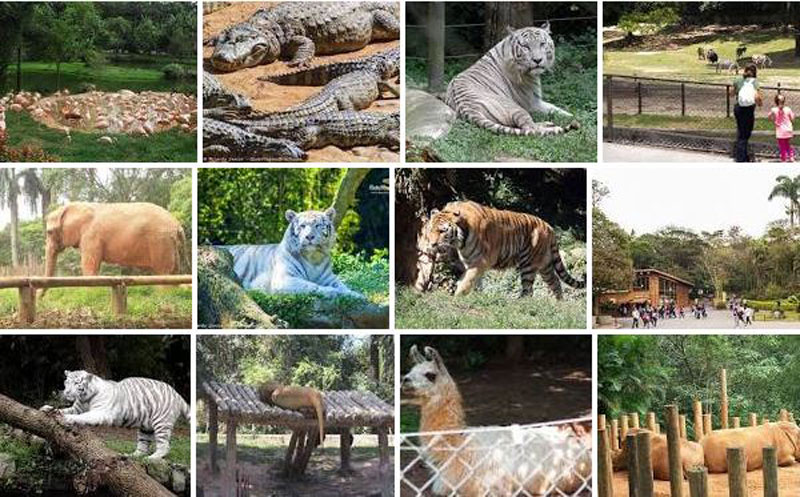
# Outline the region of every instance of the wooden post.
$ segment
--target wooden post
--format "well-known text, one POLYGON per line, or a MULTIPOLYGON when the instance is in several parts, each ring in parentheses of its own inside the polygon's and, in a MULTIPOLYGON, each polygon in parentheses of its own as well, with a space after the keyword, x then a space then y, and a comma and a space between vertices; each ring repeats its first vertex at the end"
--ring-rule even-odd
POLYGON ((768 416, 764 416, 763 415, 761 424, 764 425, 768 424, 770 421, 768 416))
POLYGON ((236 435, 237 421, 235 417, 229 416, 226 425, 226 469, 228 485, 227 486, 229 495, 234 495, 236 484, 237 459, 236 450, 237 446, 236 435))
POLYGON ((26 286, 24 287, 19 287, 18 291, 19 297, 19 304, 18 318, 21 323, 31 324, 35 321, 36 315, 36 291, 34 287, 30 286, 26 286))
POLYGON ((599 414, 598 417, 598 428, 597 426, 598 431, 601 430, 606 430, 606 418, 605 414, 599 414))
POLYGON ((694 400, 693 405, 694 431, 694 438, 695 442, 700 442, 703 437, 703 424, 702 409, 702 405, 700 400, 694 400))
POLYGON ((390 465, 389 460, 388 437, 388 432, 386 426, 378 427, 378 441, 379 447, 380 465, 379 469, 381 473, 386 473, 388 470, 390 465))
POLYGON ((730 97, 730 85, 726 85, 725 95, 726 97, 726 117, 729 118, 731 117, 731 113, 730 111, 731 107, 730 102, 731 102, 730 97))
POLYGON ((297 477, 299 468, 302 462, 302 455, 304 454, 306 446, 310 441, 308 435, 308 430, 299 429, 298 432, 298 441, 292 460, 290 467, 289 477, 292 478, 297 477))
POLYGON ((216 403, 207 399, 206 404, 208 413, 209 435, 209 464, 213 474, 217 474, 219 471, 217 456, 218 440, 218 431, 219 427, 218 416, 218 409, 216 403))
POLYGON ((741 426, 740 421, 740 417, 736 416, 735 416, 732 418, 733 428, 740 428, 741 426))
POLYGON ((666 408, 668 453, 670 480, 670 491, 671 497, 683 497, 683 470, 681 460, 681 456, 680 423, 678 409, 677 405, 668 405, 666 408))
POLYGON ((726 449, 728 470, 729 488, 729 497, 748 497, 746 478, 747 473, 746 462, 746 455, 741 447, 730 447, 726 449))
POLYGON ((749 416, 749 423, 751 427, 757 426, 758 425, 757 421, 757 417, 756 413, 750 413, 749 416))
POLYGON ((784 408, 782 408, 779 413, 779 421, 784 422, 788 422, 789 420, 788 410, 784 408))
POLYGON ((651 432, 655 434, 658 433, 658 430, 656 422, 656 417, 654 412, 648 412, 646 415, 646 421, 647 429, 651 431, 651 432))
POLYGON ((642 96, 641 85, 641 81, 637 81, 637 92, 638 108, 638 112, 637 112, 640 116, 642 113, 642 96))
POLYGON ((779 495, 777 464, 777 456, 775 447, 763 447, 763 467, 764 497, 778 497, 779 495))
POLYGON ((681 82, 681 116, 685 116, 686 114, 686 108, 685 87, 685 83, 681 82))
POLYGON ((688 470, 689 487, 690 491, 690 497, 708 497, 708 475, 707 468, 703 466, 696 466, 688 470))
POLYGON ((612 76, 608 75, 606 77, 606 93, 607 123, 608 134, 607 132, 608 141, 614 141, 614 126, 613 103, 613 81, 612 76))
POLYGON ((351 463, 351 448, 353 440, 353 436, 349 428, 343 428, 340 434, 340 472, 344 474, 348 474, 352 472, 351 463))
POLYGON ((119 316, 127 314, 127 297, 128 293, 126 285, 116 285, 112 287, 112 310, 114 315, 119 316))
POLYGON ((639 414, 635 412, 633 412, 629 414, 630 422, 630 428, 636 429, 640 428, 639 421, 639 414))
POLYGON ((642 431, 636 434, 637 439, 638 463, 639 475, 638 473, 639 497, 653 497, 653 490, 654 486, 652 461, 651 454, 651 432, 647 431, 642 431))
POLYGON ((628 486, 629 486, 629 497, 640 497, 639 468, 639 462, 638 441, 636 433, 631 433, 626 436, 625 440, 627 452, 628 486))
POLYGON ((432 2, 428 4, 428 13, 426 25, 427 43, 428 87, 431 93, 438 93, 444 90, 445 46, 445 4, 442 2, 432 2))
POLYGON ((319 434, 317 430, 312 429, 307 432, 306 444, 303 452, 299 454, 300 458, 296 474, 298 477, 304 474, 313 452, 316 446, 321 442, 319 439, 319 434))
POLYGON ((727 383, 727 378, 726 369, 721 369, 720 374, 720 393, 721 397, 720 408, 720 424, 722 429, 728 429, 728 406, 727 383))
POLYGON ((619 420, 615 418, 611 420, 610 428, 611 426, 610 437, 610 448, 615 451, 619 450, 620 446, 619 441, 619 420))
POLYGON ((789 412, 788 414, 789 418, 789 422, 794 423, 795 423, 795 421, 794 417, 793 412, 789 412))
POLYGON ((680 437, 682 439, 687 439, 687 420, 685 415, 681 414, 679 415, 680 437))
POLYGON ((604 429, 598 428, 598 461, 599 483, 599 493, 598 497, 613 497, 614 493, 613 488, 613 471, 611 461, 611 448, 609 442, 609 433, 604 429))
POLYGON ((629 416, 623 413, 620 417, 620 447, 625 444, 625 441, 628 433, 629 425, 629 416))
POLYGON ((703 431, 705 437, 713 432, 713 430, 711 414, 703 414, 703 431))

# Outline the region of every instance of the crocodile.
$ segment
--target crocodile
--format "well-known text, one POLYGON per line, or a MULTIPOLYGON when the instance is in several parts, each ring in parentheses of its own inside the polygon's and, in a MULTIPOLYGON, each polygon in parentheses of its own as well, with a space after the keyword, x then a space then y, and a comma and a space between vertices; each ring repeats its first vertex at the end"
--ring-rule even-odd
POLYGON ((209 73, 204 71, 203 74, 203 98, 204 116, 215 114, 217 109, 222 108, 235 109, 245 111, 249 111, 252 107, 247 97, 237 93, 232 92, 223 86, 218 79, 209 73))
POLYGON ((288 66, 307 66, 314 55, 332 54, 356 51, 375 41, 398 40, 400 35, 400 11, 399 2, 286 2, 269 9, 260 9, 244 22, 233 25, 204 43, 216 46, 209 62, 215 70, 227 72, 274 62, 280 58, 288 59, 288 66))
POLYGON ((331 145, 343 148, 362 146, 380 145, 395 149, 399 148, 399 134, 400 122, 399 113, 362 112, 354 111, 343 111, 324 114, 320 114, 303 118, 292 118, 280 120, 269 120, 265 122, 255 121, 237 121, 232 123, 242 127, 251 133, 290 140, 305 150, 320 148, 331 145))
POLYGON ((284 139, 267 137, 247 131, 237 126, 213 119, 203 118, 203 153, 204 159, 222 158, 228 160, 263 160, 286 161, 303 161, 307 159, 307 154, 296 143, 284 139))
POLYGON ((367 70, 380 74, 383 81, 399 76, 400 56, 400 48, 396 47, 358 59, 324 64, 305 69, 296 70, 258 77, 261 80, 281 85, 294 86, 322 86, 327 84, 337 77, 356 71, 367 70))

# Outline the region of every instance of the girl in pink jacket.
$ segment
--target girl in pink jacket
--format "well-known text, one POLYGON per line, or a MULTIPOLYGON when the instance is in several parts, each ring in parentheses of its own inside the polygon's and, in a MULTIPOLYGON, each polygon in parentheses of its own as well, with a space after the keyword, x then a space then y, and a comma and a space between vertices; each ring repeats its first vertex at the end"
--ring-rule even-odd
POLYGON ((776 106, 772 108, 768 116, 770 120, 774 122, 776 135, 780 152, 781 162, 793 162, 795 158, 795 154, 791 144, 791 140, 793 136, 793 121, 795 117, 791 109, 784 105, 785 101, 785 97, 781 94, 777 94, 774 99, 776 106))

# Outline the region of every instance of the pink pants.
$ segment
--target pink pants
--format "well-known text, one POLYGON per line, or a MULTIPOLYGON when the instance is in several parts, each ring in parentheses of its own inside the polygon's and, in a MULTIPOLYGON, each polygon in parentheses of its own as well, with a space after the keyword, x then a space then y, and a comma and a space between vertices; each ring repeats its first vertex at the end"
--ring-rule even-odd
POLYGON ((778 144, 780 152, 780 157, 782 162, 789 160, 794 160, 794 151, 791 146, 791 138, 778 138, 778 144))

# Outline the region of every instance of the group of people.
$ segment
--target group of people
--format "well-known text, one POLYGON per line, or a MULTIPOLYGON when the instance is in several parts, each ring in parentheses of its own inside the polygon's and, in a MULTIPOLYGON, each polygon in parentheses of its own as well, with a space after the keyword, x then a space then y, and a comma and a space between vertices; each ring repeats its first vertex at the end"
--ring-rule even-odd
POLYGON ((746 327, 753 324, 754 314, 754 309, 747 305, 746 301, 742 301, 734 299, 729 302, 728 307, 732 314, 734 321, 734 327, 737 328, 741 326, 746 327))
POLYGON ((637 303, 632 305, 628 304, 622 304, 619 309, 622 316, 625 317, 630 313, 633 328, 645 328, 656 327, 659 320, 670 319, 682 319, 686 316, 683 307, 677 305, 673 302, 662 303, 659 307, 654 307, 649 302, 644 304, 637 303))
MULTIPOLYGON (((753 62, 744 67, 743 75, 736 77, 730 90, 731 96, 735 97, 734 114, 737 125, 737 138, 734 153, 735 162, 751 162, 748 152, 748 143, 754 127, 756 106, 761 107, 763 102, 757 78, 757 67, 753 62)), ((794 150, 791 145, 793 134, 793 122, 795 117, 791 108, 785 105, 785 96, 779 92, 774 97, 774 105, 767 116, 774 124, 781 162, 794 162, 795 158, 794 150)))

